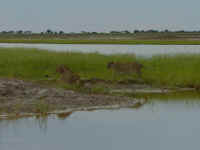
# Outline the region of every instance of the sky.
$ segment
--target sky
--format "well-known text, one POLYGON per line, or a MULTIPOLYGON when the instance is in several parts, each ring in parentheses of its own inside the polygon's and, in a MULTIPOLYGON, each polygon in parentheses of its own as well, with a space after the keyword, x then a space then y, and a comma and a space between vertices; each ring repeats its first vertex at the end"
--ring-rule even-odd
POLYGON ((7 30, 30 30, 34 32, 40 32, 49 29, 56 31, 75 32, 85 31, 108 32, 112 30, 128 30, 132 31, 136 29, 144 30, 153 29, 162 30, 166 29, 173 30, 200 30, 200 0, 0 0, 0 31, 7 30))

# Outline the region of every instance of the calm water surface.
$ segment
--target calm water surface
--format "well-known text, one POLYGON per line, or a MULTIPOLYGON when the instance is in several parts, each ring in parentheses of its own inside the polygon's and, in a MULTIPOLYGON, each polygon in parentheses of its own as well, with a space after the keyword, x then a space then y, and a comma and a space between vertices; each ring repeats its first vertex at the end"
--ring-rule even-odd
POLYGON ((44 49, 56 51, 66 51, 81 52, 88 53, 97 52, 103 54, 135 54, 138 56, 146 56, 151 57, 152 55, 167 54, 187 53, 200 53, 200 45, 95 45, 89 44, 91 45, 62 44, 14 44, 0 43, 0 47, 16 47, 33 48, 44 49))
POLYGON ((200 137, 200 103, 197 101, 191 101, 187 102, 181 101, 168 102, 156 101, 145 105, 139 109, 104 110, 89 112, 76 112, 65 119, 60 119, 55 116, 51 116, 47 119, 41 119, 31 118, 15 120, 0 120, 0 150, 53 150, 57 149, 62 150, 80 150, 78 149, 87 150, 130 150, 134 149, 139 150, 180 150, 199 149, 200 145, 199 141, 200 137))

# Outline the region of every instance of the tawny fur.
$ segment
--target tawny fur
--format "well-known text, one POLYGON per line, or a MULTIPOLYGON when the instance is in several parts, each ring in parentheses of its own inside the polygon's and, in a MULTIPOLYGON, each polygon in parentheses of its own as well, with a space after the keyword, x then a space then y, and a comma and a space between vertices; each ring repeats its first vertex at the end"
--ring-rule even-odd
POLYGON ((139 76, 141 76, 142 72, 141 71, 143 67, 143 65, 137 62, 122 63, 120 62, 110 62, 109 64, 108 62, 107 68, 110 69, 114 70, 115 72, 124 73, 129 73, 127 74, 135 73, 139 76))
POLYGON ((76 83, 78 83, 80 80, 80 76, 71 71, 67 66, 62 65, 60 66, 56 69, 56 72, 61 74, 62 76, 61 75, 61 80, 65 81, 66 82, 71 84, 76 83))

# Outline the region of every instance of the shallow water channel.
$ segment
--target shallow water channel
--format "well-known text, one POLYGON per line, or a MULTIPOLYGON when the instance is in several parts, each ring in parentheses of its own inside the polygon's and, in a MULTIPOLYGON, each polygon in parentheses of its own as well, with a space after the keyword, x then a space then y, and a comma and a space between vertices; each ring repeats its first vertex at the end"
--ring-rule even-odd
POLYGON ((197 54, 195 53, 200 53, 200 45, 107 45, 99 44, 101 45, 89 44, 41 44, 16 44, 0 43, 0 47, 6 47, 10 48, 14 47, 33 48, 50 50, 57 51, 70 51, 75 52, 92 53, 97 52, 101 54, 136 54, 137 56, 141 56, 150 57, 154 55, 169 54, 190 53, 197 54))
POLYGON ((47 118, 28 118, 12 120, 0 120, 0 150, 53 150, 57 149, 62 150, 76 150, 80 149, 85 150, 121 150, 134 149, 141 150, 145 149, 152 150, 178 150, 199 149, 200 130, 200 122, 199 118, 200 114, 200 102, 197 100, 190 100, 186 101, 182 100, 172 100, 168 101, 164 100, 154 100, 138 109, 103 110, 80 112, 75 112, 66 118, 59 118, 56 116, 50 116, 47 118))

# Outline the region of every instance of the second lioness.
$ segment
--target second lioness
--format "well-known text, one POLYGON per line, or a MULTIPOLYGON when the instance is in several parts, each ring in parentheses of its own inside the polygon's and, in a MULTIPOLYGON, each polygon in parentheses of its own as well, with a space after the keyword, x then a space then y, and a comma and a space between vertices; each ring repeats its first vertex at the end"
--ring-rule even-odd
POLYGON ((130 62, 126 63, 116 62, 109 62, 107 66, 108 69, 111 69, 115 71, 115 72, 124 73, 129 73, 127 74, 135 73, 139 76, 141 76, 142 73, 141 70, 143 67, 143 65, 137 62, 130 62))

